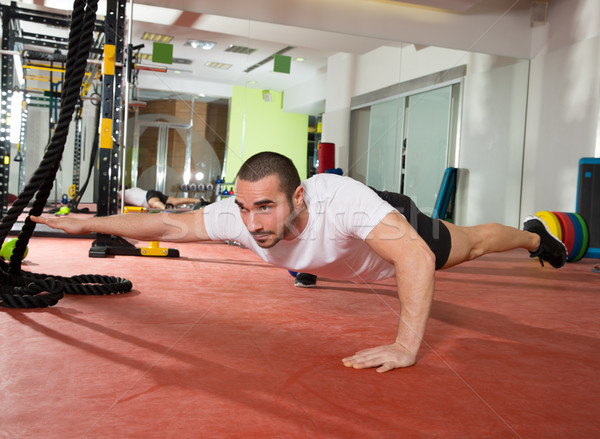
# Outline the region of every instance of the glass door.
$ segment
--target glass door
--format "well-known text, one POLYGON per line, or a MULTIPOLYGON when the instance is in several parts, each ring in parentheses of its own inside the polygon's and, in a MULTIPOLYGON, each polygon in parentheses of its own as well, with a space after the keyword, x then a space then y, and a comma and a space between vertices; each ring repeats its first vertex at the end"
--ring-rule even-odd
POLYGON ((403 134, 404 128, 404 112, 405 98, 398 98, 380 104, 376 104, 371 107, 368 146, 367 163, 366 184, 376 189, 396 192, 400 191, 403 134))
POLYGON ((452 85, 413 95, 408 98, 406 117, 406 151, 405 174, 403 193, 412 198, 422 212, 428 215, 432 214, 437 198, 444 172, 448 162, 448 152, 450 141, 452 102, 452 85))

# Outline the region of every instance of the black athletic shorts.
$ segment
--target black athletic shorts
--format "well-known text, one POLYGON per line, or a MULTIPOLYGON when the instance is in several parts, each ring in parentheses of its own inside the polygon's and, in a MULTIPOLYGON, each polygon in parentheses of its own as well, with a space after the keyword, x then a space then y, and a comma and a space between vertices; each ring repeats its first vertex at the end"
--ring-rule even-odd
POLYGON ((148 201, 152 198, 158 198, 163 204, 167 204, 168 196, 158 191, 154 190, 148 190, 146 196, 146 201, 148 201))
POLYGON ((451 250, 451 238, 449 230, 441 220, 431 218, 420 212, 415 203, 408 197, 401 194, 385 191, 381 191, 371 188, 384 200, 405 216, 406 219, 428 245, 436 257, 436 270, 442 268, 447 261, 451 250))

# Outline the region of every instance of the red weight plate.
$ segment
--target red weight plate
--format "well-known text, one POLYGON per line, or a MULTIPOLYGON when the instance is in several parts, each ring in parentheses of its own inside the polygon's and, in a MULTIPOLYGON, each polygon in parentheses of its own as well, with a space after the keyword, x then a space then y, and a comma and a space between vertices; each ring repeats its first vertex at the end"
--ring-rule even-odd
POLYGON ((568 255, 573 249, 575 238, 575 231, 572 223, 570 219, 566 213, 562 212, 553 212, 556 216, 560 224, 562 231, 562 240, 567 248, 568 255))
POLYGON ((580 254, 582 249, 583 243, 583 233, 582 226, 579 220, 574 213, 567 213, 567 215, 571 221, 575 232, 574 239, 574 245, 572 251, 569 253, 567 261, 570 262, 575 262, 576 257, 580 254))

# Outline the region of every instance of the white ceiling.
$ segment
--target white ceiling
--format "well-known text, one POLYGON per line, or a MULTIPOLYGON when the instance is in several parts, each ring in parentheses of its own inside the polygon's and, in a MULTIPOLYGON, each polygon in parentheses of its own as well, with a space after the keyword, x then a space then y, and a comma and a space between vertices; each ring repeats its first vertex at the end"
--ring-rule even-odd
MULTIPOLYGON (((529 0, 413 0, 409 1, 377 0, 170 0, 167 8, 164 0, 135 0, 133 13, 132 44, 147 44, 142 52, 151 53, 151 44, 141 40, 144 31, 173 35, 174 57, 189 59, 193 63, 169 65, 167 73, 140 72, 140 85, 149 84, 167 94, 189 90, 193 93, 212 93, 213 85, 237 85, 276 90, 283 90, 306 81, 327 70, 327 57, 340 52, 363 54, 382 46, 400 46, 408 44, 431 45, 483 52, 506 56, 527 57, 530 34, 529 17, 529 0), (272 61, 248 73, 244 70, 288 46, 295 48, 285 53, 293 58, 290 74, 274 73, 272 61), (188 39, 212 40, 217 44, 210 52, 183 45, 188 39), (258 49, 251 55, 224 52, 230 44, 258 49), (216 70, 205 66, 208 61, 231 64, 229 70, 216 70), (303 62, 294 61, 299 57, 305 58, 303 62)), ((26 6, 64 10, 70 2, 63 0, 26 0, 17 2, 26 6)), ((99 13, 105 10, 105 0, 100 2, 99 13)))
MULTIPOLYGON (((403 2, 390 0, 254 0, 250 2, 246 0, 170 0, 169 5, 180 10, 201 14, 250 20, 254 23, 272 23, 333 33, 423 45, 430 45, 482 52, 505 56, 528 57, 531 30, 529 12, 532 0, 412 0, 403 2), (444 9, 436 8, 443 5, 444 9)), ((164 0, 136 0, 146 5, 161 6, 164 0)), ((270 41, 278 41, 278 33, 269 35, 270 41)))
POLYGON ((391 0, 400 3, 422 6, 441 9, 458 13, 463 13, 467 11, 474 6, 482 2, 482 0, 404 0, 406 1, 398 0, 391 0))

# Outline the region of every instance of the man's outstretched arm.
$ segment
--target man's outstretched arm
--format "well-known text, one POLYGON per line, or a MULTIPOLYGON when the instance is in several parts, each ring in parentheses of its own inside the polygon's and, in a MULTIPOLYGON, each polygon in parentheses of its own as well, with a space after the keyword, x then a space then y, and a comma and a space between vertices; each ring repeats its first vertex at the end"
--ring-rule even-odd
POLYGON ((395 266, 397 287, 401 308, 397 337, 393 344, 363 350, 343 360, 344 365, 358 369, 376 367, 378 372, 384 372, 397 368, 414 366, 426 327, 433 298, 435 263, 435 257, 427 245, 399 212, 391 212, 371 231, 366 240, 367 244, 383 258, 395 266))
POLYGON ((83 218, 77 218, 69 216, 61 217, 30 217, 34 222, 46 225, 55 229, 60 229, 70 234, 78 234, 99 233, 124 237, 144 241, 155 241, 188 242, 208 240, 210 239, 206 232, 204 220, 204 213, 202 209, 191 212, 178 214, 170 213, 133 213, 101 217, 83 218))

